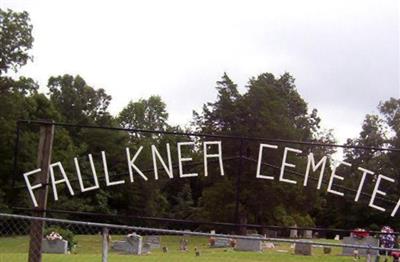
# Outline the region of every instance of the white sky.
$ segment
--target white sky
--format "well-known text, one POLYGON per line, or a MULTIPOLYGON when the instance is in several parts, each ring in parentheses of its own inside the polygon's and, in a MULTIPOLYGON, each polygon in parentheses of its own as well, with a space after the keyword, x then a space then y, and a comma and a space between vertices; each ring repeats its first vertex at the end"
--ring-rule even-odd
POLYGON ((0 7, 29 11, 34 28, 34 62, 20 69, 20 74, 33 77, 45 88, 48 77, 63 74, 80 74, 92 87, 105 89, 112 97, 111 112, 116 115, 131 100, 135 100, 157 94, 166 102, 171 123, 185 125, 191 118, 193 109, 199 110, 203 103, 216 100, 215 83, 225 71, 239 86, 242 93, 249 78, 264 72, 270 72, 279 75, 286 71, 295 76, 298 91, 309 104, 309 108, 318 108, 325 128, 334 128, 336 138, 341 144, 349 137, 357 137, 365 114, 377 112, 376 107, 380 101, 400 96, 399 63, 400 58, 399 49, 400 36, 399 1, 394 0, 376 1, 363 0, 289 1, 276 0, 272 1, 224 1, 220 0, 184 1, 72 1, 0 0, 0 7))

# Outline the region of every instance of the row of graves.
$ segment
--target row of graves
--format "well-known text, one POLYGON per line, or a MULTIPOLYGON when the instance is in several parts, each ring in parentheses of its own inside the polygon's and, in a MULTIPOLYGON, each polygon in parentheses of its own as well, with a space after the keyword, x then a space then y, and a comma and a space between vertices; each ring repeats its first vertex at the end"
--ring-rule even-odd
MULTIPOLYGON (((251 238, 251 239, 215 237, 211 236, 208 241, 208 248, 218 248, 231 249, 239 251, 262 252, 267 249, 275 250, 279 252, 283 252, 283 250, 276 249, 276 244, 272 243, 273 239, 278 237, 277 231, 267 230, 265 235, 249 234, 246 236, 265 238, 272 240, 272 241, 266 241, 259 239, 251 238)), ((109 237, 111 250, 117 252, 126 254, 139 255, 149 254, 153 250, 158 249, 165 253, 168 253, 168 247, 162 244, 161 236, 153 235, 142 236, 135 233, 131 233, 125 236, 124 240, 116 241, 112 241, 109 237)), ((393 248, 397 247, 397 239, 393 231, 390 227, 384 226, 380 232, 385 233, 378 236, 372 236, 366 231, 362 229, 356 229, 352 231, 350 235, 342 239, 342 244, 355 245, 364 245, 362 246, 393 248)), ((303 230, 300 236, 297 229, 291 229, 290 234, 290 238, 298 239, 302 243, 296 243, 290 246, 296 255, 311 256, 314 248, 322 248, 324 254, 331 254, 332 248, 320 245, 314 245, 311 240, 314 237, 311 230, 303 230)), ((394 252, 383 254, 376 250, 361 249, 359 250, 348 247, 343 247, 342 251, 342 255, 347 256, 353 256, 355 260, 365 257, 367 261, 372 262, 379 261, 380 255, 389 255, 393 257, 393 261, 400 262, 400 252, 394 252)), ((68 254, 68 242, 61 237, 57 232, 53 232, 45 237, 42 244, 44 253, 53 253, 68 254)), ((179 240, 179 250, 185 252, 189 250, 188 247, 190 238, 189 235, 184 235, 179 240)), ((196 247, 195 252, 196 256, 200 256, 200 251, 196 247)), ((335 240, 340 240, 340 236, 336 235, 335 240)), ((211 235, 217 234, 214 231, 210 231, 211 235)))

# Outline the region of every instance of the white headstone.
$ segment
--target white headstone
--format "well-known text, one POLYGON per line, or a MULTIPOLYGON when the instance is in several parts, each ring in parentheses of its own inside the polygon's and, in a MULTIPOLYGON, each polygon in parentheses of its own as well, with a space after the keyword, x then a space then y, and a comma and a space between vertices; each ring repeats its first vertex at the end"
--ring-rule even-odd
POLYGON ((161 248, 161 240, 160 236, 149 235, 149 236, 144 237, 144 243, 148 245, 151 250, 161 248))
POLYGON ((295 246, 295 254, 298 255, 304 255, 308 256, 312 255, 312 246, 311 242, 309 243, 296 243, 295 246))
POLYGON ((242 251, 250 251, 261 252, 262 250, 262 242, 261 240, 247 239, 237 239, 235 250, 242 251))
POLYGON ((264 242, 264 248, 269 249, 274 249, 275 247, 274 243, 270 242, 266 242, 265 244, 264 242))
POLYGON ((57 239, 55 240, 51 240, 43 239, 42 242, 42 247, 43 253, 48 253, 63 254, 67 254, 68 250, 68 241, 64 240, 57 239))
MULTIPOLYGON (((298 238, 298 234, 297 231, 298 233, 297 229, 291 229, 290 232, 290 238, 298 238)), ((297 225, 292 226, 295 228, 297 228, 297 225)))
POLYGON ((231 240, 227 238, 215 238, 213 242, 212 243, 211 247, 217 248, 221 248, 230 247, 231 243, 231 240))
POLYGON ((304 230, 303 233, 303 237, 307 239, 312 239, 313 235, 312 237, 312 230, 304 230))
POLYGON ((118 251, 124 252, 137 255, 141 255, 142 253, 142 237, 139 235, 135 234, 131 234, 127 236, 125 241, 114 241, 112 244, 112 249, 118 251))
MULTIPOLYGON (((361 245, 374 247, 378 247, 379 245, 379 241, 378 239, 371 236, 369 236, 364 238, 346 237, 343 238, 343 242, 344 244, 355 245, 361 245)), ((353 256, 354 254, 354 248, 343 247, 343 255, 353 256)), ((358 251, 358 255, 361 256, 366 256, 368 250, 366 249, 359 249, 358 251)), ((369 250, 371 256, 377 256, 379 251, 377 250, 369 250)))

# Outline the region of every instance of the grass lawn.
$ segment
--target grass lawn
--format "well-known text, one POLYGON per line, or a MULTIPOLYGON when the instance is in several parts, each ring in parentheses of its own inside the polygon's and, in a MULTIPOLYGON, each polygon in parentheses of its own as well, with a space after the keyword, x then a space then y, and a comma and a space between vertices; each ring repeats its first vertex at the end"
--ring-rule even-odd
MULTIPOLYGON (((328 255, 323 254, 322 248, 313 248, 313 256, 301 256, 295 255, 289 244, 280 244, 276 245, 275 249, 266 250, 262 253, 233 251, 233 249, 219 249, 208 248, 207 243, 207 238, 201 237, 189 237, 189 252, 182 252, 178 250, 180 237, 176 236, 161 236, 161 240, 162 246, 168 246, 169 253, 162 253, 161 250, 154 250, 149 254, 141 256, 136 256, 118 253, 113 251, 109 251, 109 261, 155 261, 169 261, 173 262, 178 261, 213 261, 217 262, 234 261, 269 261, 273 262, 278 261, 292 262, 297 261, 316 261, 320 262, 325 261, 331 262, 348 261, 353 261, 352 257, 346 257, 340 256, 341 248, 332 248, 332 254, 328 255), (195 246, 201 251, 201 257, 196 257, 194 251, 195 246)), ((97 235, 75 235, 78 244, 74 252, 68 255, 46 254, 43 255, 43 261, 58 261, 62 262, 77 261, 101 261, 101 236, 97 235)), ((0 262, 27 261, 27 255, 29 240, 28 236, 20 236, 16 237, 4 237, 0 238, 0 262)), ((120 240, 123 236, 113 236, 113 240, 120 240)), ((362 257, 361 261, 367 260, 362 257)), ((327 241, 335 241, 333 240, 324 240, 327 241)))

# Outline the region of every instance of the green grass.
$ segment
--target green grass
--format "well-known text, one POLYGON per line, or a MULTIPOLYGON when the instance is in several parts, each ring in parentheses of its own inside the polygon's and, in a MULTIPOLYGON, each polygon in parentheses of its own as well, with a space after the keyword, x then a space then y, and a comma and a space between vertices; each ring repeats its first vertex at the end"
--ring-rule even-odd
MULTIPOLYGON (((161 250, 154 250, 149 254, 141 256, 136 256, 118 253, 113 251, 109 251, 109 261, 142 261, 147 262, 154 261, 169 261, 173 262, 178 261, 213 261, 217 262, 240 261, 250 262, 251 261, 268 261, 273 262, 277 261, 294 262, 309 261, 328 262, 353 261, 351 257, 346 257, 340 256, 341 248, 333 248, 330 255, 324 255, 321 248, 313 248, 313 256, 302 256, 294 255, 289 244, 278 244, 275 249, 267 250, 261 253, 253 252, 241 252, 230 249, 220 249, 208 248, 207 243, 207 238, 201 237, 189 237, 189 252, 182 252, 178 250, 180 237, 174 236, 162 236, 161 239, 162 246, 168 246, 169 253, 162 253, 161 250), (202 252, 200 257, 195 257, 194 250, 195 246, 202 252)), ((63 262, 76 261, 101 261, 101 236, 97 235, 76 235, 75 237, 78 242, 77 246, 73 253, 68 255, 46 254, 43 255, 43 261, 57 261, 63 262)), ((27 257, 29 242, 28 236, 19 236, 17 237, 6 237, 0 238, 0 262, 27 261, 27 257)), ((123 236, 113 236, 113 240, 120 240, 123 236)), ((335 241, 333 240, 319 240, 322 241, 335 241)))

